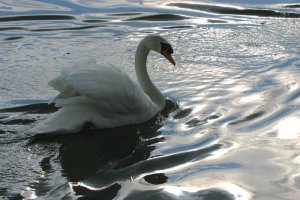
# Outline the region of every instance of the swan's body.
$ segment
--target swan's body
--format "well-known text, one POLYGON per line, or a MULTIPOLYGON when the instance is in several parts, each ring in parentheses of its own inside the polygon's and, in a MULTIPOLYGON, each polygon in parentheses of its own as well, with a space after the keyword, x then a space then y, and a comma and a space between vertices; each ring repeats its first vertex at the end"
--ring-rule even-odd
POLYGON ((78 64, 67 70, 62 71, 60 75, 48 84, 60 92, 53 100, 56 106, 61 108, 45 120, 35 125, 30 131, 34 133, 51 133, 55 132, 64 133, 74 133, 80 131, 83 124, 89 122, 96 128, 109 128, 132 124, 136 124, 144 122, 150 119, 157 113, 163 109, 165 105, 165 99, 158 89, 152 83, 148 75, 146 67, 146 62, 149 51, 152 50, 159 52, 165 56, 170 62, 175 63, 170 55, 174 52, 168 42, 160 36, 154 35, 145 37, 141 42, 136 50, 135 65, 136 72, 140 86, 131 80, 126 74, 116 67, 97 64, 95 60, 91 60, 78 64))

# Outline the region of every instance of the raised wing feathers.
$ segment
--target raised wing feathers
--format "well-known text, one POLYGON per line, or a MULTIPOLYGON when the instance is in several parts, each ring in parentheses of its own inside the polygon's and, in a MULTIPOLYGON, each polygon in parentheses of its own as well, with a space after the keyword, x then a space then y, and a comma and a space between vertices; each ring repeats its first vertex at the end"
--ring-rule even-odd
POLYGON ((58 106, 66 106, 69 104, 94 104, 98 109, 99 114, 103 116, 112 117, 118 115, 154 115, 157 111, 156 106, 137 84, 132 81, 127 75, 117 68, 112 66, 103 66, 99 65, 94 62, 90 62, 74 66, 69 72, 65 72, 59 77, 51 82, 50 82, 52 86, 60 91, 60 94, 55 98, 58 106))

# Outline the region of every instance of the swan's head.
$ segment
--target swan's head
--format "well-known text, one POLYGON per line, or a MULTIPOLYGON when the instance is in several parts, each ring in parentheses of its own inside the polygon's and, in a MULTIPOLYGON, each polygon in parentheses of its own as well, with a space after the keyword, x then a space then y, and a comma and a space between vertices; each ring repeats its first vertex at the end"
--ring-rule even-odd
POLYGON ((161 54, 165 57, 174 65, 176 64, 174 60, 171 55, 172 53, 173 55, 173 49, 169 42, 165 39, 162 37, 158 35, 150 35, 145 38, 144 41, 146 45, 149 49, 157 52, 161 54))

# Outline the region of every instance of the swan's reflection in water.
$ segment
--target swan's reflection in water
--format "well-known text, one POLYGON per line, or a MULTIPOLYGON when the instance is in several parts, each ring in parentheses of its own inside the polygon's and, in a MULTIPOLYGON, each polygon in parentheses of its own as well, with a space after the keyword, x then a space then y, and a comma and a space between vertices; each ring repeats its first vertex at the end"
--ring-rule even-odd
POLYGON ((73 140, 65 141, 62 145, 60 149, 59 157, 61 164, 63 175, 67 178, 69 182, 73 183, 73 189, 77 195, 92 196, 100 198, 101 197, 106 196, 111 193, 115 195, 121 187, 120 180, 123 179, 122 174, 112 174, 111 171, 117 171, 149 158, 151 153, 151 152, 155 147, 150 145, 164 140, 159 136, 159 132, 153 132, 156 134, 150 135, 139 135, 135 134, 137 130, 136 128, 119 128, 121 129, 106 130, 105 133, 93 134, 73 140), (100 180, 103 184, 102 190, 94 191, 90 190, 88 187, 76 186, 77 183, 89 177, 95 176, 95 174, 102 175, 100 180))
MULTIPOLYGON (((109 194, 115 197, 121 186, 121 181, 126 181, 132 177, 134 168, 129 168, 140 162, 148 159, 155 148, 154 144, 164 141, 164 137, 161 136, 159 130, 163 125, 165 120, 172 111, 179 109, 175 101, 168 100, 166 108, 163 112, 147 122, 142 124, 111 129, 99 130, 90 129, 90 125, 87 123, 80 133, 76 134, 48 136, 49 135, 36 135, 31 140, 31 144, 53 142, 61 144, 59 150, 58 159, 61 166, 62 174, 71 185, 76 195, 82 195, 88 197, 102 198, 109 194), (78 182, 96 175, 102 175, 102 179, 99 180, 103 182, 102 190, 93 191, 86 187, 76 186, 78 182), (128 173, 125 169, 129 169, 128 173), (110 172, 116 172, 116 174, 110 172)), ((147 177, 149 178, 151 183, 151 177, 147 177)))

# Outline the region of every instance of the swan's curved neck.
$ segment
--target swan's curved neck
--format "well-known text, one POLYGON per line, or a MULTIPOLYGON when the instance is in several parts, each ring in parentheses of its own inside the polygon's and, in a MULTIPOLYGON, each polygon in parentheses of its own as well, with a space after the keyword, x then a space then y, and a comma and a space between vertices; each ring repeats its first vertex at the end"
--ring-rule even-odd
POLYGON ((162 110, 165 106, 166 102, 165 99, 161 93, 155 86, 150 79, 147 70, 146 66, 147 58, 148 55, 150 50, 146 46, 143 41, 138 45, 135 57, 135 69, 136 73, 139 83, 144 91, 151 99, 154 103, 158 105, 159 109, 162 110))

